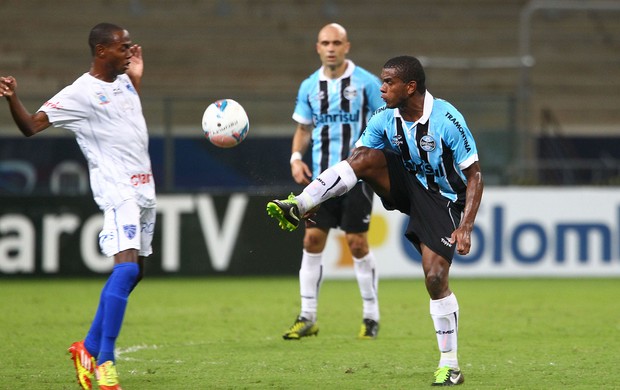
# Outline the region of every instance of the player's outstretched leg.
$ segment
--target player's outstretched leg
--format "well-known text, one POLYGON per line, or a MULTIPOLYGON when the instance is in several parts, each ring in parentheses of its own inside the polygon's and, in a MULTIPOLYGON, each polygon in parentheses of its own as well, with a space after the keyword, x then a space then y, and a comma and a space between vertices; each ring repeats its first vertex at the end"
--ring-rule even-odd
POLYGON ((94 375, 96 363, 94 358, 84 346, 84 341, 79 341, 73 343, 68 350, 74 363, 78 384, 85 390, 90 390, 93 388, 92 383, 94 379, 94 375))
POLYGON ((266 209, 269 216, 278 220, 280 226, 283 230, 294 231, 298 226, 301 219, 297 202, 295 195, 291 193, 287 200, 273 200, 268 203, 266 209))

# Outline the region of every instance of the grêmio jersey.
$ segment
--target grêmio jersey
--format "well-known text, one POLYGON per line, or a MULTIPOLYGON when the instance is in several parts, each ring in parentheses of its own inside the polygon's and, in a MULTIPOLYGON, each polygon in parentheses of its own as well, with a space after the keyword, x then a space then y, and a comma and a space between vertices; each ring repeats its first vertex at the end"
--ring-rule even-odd
POLYGON ((56 127, 67 129, 74 133, 77 142, 88 163, 90 183, 95 201, 102 210, 119 205, 129 199, 135 199, 140 207, 155 207, 155 188, 148 149, 148 133, 139 96, 128 76, 124 74, 120 75, 112 82, 105 82, 85 73, 72 84, 63 89, 45 103, 39 110, 46 113, 50 122, 56 127))
POLYGON ((466 178, 462 171, 478 160, 477 148, 473 137, 461 113, 450 103, 441 99, 436 99, 426 90, 422 117, 415 123, 404 121, 398 109, 389 109, 384 106, 374 114, 356 145, 378 149, 390 147, 401 155, 405 168, 416 177, 421 184, 430 191, 438 192, 455 203, 464 206, 466 189, 466 178))
POLYGON ((317 70, 301 83, 298 93, 294 112, 293 119, 300 124, 312 126, 312 169, 314 177, 318 176, 324 170, 342 160, 347 158, 359 137, 370 115, 383 104, 380 94, 380 82, 378 78, 364 69, 355 65, 352 61, 347 60, 347 68, 344 74, 336 79, 330 79, 325 76, 323 67, 317 70))

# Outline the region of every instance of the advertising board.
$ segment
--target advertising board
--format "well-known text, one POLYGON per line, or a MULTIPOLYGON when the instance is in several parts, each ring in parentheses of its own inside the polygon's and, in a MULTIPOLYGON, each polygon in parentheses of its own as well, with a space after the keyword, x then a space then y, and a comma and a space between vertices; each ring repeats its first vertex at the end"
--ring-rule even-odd
MULTIPOLYGON (((473 233, 471 253, 466 256, 456 256, 451 271, 452 277, 537 277, 620 276, 620 195, 612 188, 531 188, 502 187, 486 189, 473 233)), ((282 231, 265 213, 266 196, 253 196, 243 193, 233 193, 226 195, 192 194, 162 195, 158 196, 158 217, 153 245, 154 254, 149 258, 147 272, 153 275, 297 275, 300 262, 303 228, 291 233, 282 231)), ((98 237, 103 217, 89 197, 3 197, 0 206, 0 275, 75 276, 108 273, 112 266, 112 260, 99 254, 98 237)), ((408 217, 395 211, 386 211, 376 198, 369 234, 369 240, 382 277, 422 277, 420 256, 403 235, 408 217)), ((327 278, 354 278, 351 258, 341 230, 333 230, 324 253, 324 273, 327 278)))

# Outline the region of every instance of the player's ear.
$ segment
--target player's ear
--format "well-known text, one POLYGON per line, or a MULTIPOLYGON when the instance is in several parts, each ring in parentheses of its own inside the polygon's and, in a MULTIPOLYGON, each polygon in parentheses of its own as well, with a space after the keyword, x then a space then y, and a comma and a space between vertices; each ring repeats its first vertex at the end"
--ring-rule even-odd
POLYGON ((417 89, 417 82, 414 80, 412 80, 407 83, 407 91, 409 95, 413 95, 417 89))
POLYGON ((101 58, 105 56, 105 53, 107 48, 105 45, 101 44, 97 44, 95 47, 95 56, 101 58))

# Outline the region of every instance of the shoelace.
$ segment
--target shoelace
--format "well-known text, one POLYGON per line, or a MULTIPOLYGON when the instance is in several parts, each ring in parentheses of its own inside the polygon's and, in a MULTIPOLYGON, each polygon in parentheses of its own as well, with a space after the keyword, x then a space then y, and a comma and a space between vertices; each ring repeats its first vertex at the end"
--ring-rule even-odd
POLYGON ((434 381, 437 383, 441 383, 445 382, 448 378, 450 369, 447 367, 440 367, 435 371, 434 375, 436 380, 434 381))
POLYGON ((100 378, 97 379, 101 382, 107 382, 103 384, 105 385, 113 385, 117 384, 117 374, 114 366, 110 365, 103 365, 99 367, 100 374, 100 378))
POLYGON ((292 326, 291 331, 292 332, 297 332, 301 330, 307 324, 303 321, 298 321, 292 326))

